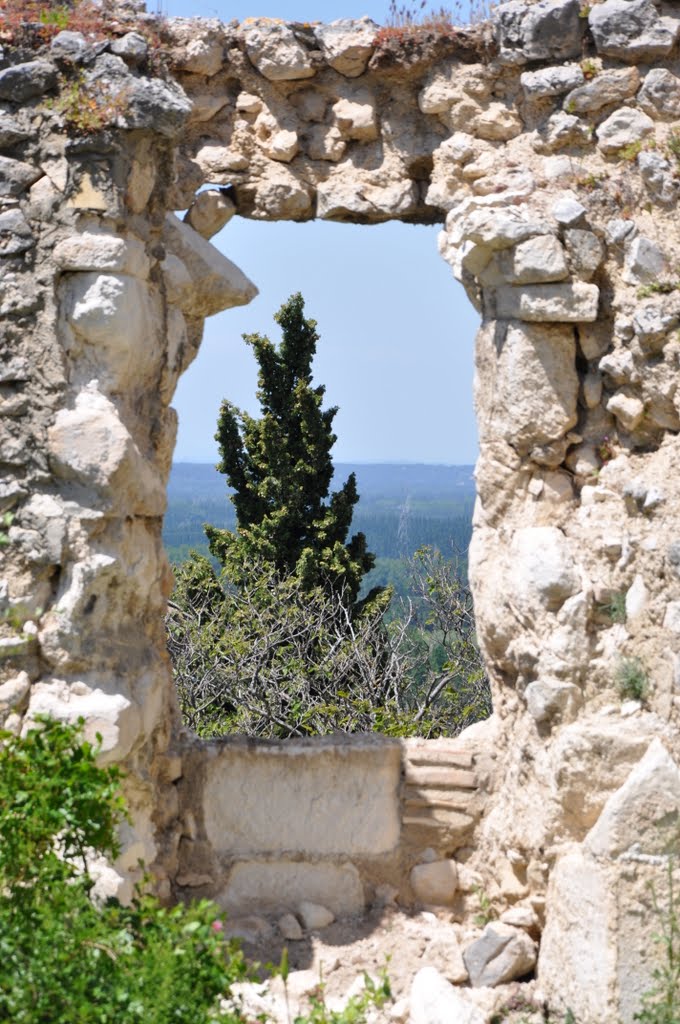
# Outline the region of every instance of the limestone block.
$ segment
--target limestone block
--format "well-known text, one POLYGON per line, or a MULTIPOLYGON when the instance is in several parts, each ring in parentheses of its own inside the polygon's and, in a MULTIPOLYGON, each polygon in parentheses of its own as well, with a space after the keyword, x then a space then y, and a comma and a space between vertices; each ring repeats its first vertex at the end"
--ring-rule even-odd
POLYGON ((350 864, 313 863, 286 861, 258 862, 238 862, 231 871, 226 887, 217 898, 217 902, 228 912, 234 914, 245 912, 277 913, 299 905, 304 899, 327 907, 337 917, 351 916, 362 911, 364 906, 363 888, 356 868, 350 864))
POLYGON ((523 129, 522 121, 514 110, 501 103, 491 103, 488 107, 479 113, 474 120, 474 127, 475 135, 484 140, 507 141, 520 135, 523 129))
POLYGON ((553 526, 532 526, 521 528, 515 532, 511 547, 514 563, 517 567, 515 582, 515 594, 521 605, 528 607, 535 606, 555 611, 579 589, 579 579, 571 546, 562 531, 553 526))
POLYGON ((593 5, 590 9, 588 17, 589 26, 599 53, 633 64, 642 63, 666 56, 673 47, 680 33, 680 23, 676 15, 661 17, 652 0, 605 0, 605 2, 593 5))
POLYGON ((227 308, 247 304, 257 295, 257 288, 232 262, 225 257, 188 224, 180 221, 172 214, 167 214, 162 238, 168 250, 184 264, 190 279, 190 284, 174 300, 185 315, 196 317, 207 317, 227 308))
POLYGON ((99 688, 91 688, 84 683, 75 687, 62 680, 53 679, 41 681, 33 685, 23 727, 24 731, 34 726, 37 715, 43 715, 74 724, 82 717, 85 721, 84 737, 96 746, 98 733, 102 736, 99 759, 100 763, 105 764, 120 761, 128 755, 141 735, 142 725, 139 710, 127 697, 120 693, 107 693, 99 688))
POLYGON ((680 117, 680 79, 669 70, 665 68, 653 68, 646 74, 642 87, 637 96, 637 103, 648 115, 655 119, 674 121, 680 117))
POLYGON ((665 254, 658 244, 641 235, 633 239, 626 251, 623 275, 624 281, 629 284, 649 284, 664 278, 669 273, 669 265, 665 254))
POLYGON ((300 941, 304 938, 302 929, 298 920, 292 913, 286 913, 278 920, 277 925, 280 933, 284 939, 291 941, 300 941))
POLYGON ((467 998, 464 992, 456 988, 442 976, 435 967, 427 966, 420 969, 415 976, 411 986, 409 1024, 465 1024, 485 1024, 486 1014, 467 998))
POLYGON ((496 311, 499 318, 541 323, 567 323, 592 322, 597 319, 599 296, 599 288, 592 284, 576 282, 571 284, 562 283, 499 288, 496 293, 496 311))
POLYGON ((131 31, 111 41, 109 45, 111 52, 120 57, 130 66, 136 67, 144 62, 148 55, 148 45, 144 36, 137 32, 131 31))
POLYGON ((318 27, 315 34, 327 63, 340 74, 350 78, 358 77, 365 71, 374 47, 374 42, 379 26, 368 17, 357 19, 341 19, 318 27))
POLYGON ((107 506, 119 508, 127 514, 154 516, 163 515, 166 503, 164 483, 154 466, 141 454, 129 432, 121 420, 114 404, 94 387, 88 386, 77 394, 73 409, 63 408, 58 411, 53 424, 48 431, 48 450, 51 468, 57 477, 73 480, 95 489, 99 501, 103 501, 107 506))
POLYGON ((18 197, 24 192, 42 176, 43 172, 40 168, 24 162, 0 156, 0 197, 18 197))
POLYGON ((573 194, 565 193, 553 206, 551 212, 557 222, 567 227, 571 227, 575 225, 579 222, 586 212, 585 208, 576 198, 573 194))
POLYGON ((628 349, 617 349, 604 356, 599 363, 599 369, 610 378, 611 382, 618 386, 629 383, 638 383, 640 378, 637 370, 632 352, 628 349))
POLYGON ((20 209, 16 208, 0 211, 0 256, 14 256, 27 251, 35 246, 36 241, 29 225, 20 209))
POLYGON ((354 179, 336 178, 331 177, 317 186, 317 216, 321 219, 349 221, 356 217, 359 222, 373 222, 406 215, 417 208, 419 198, 417 183, 403 180, 388 184, 365 184, 358 190, 354 179))
POLYGON ((596 130, 599 150, 608 155, 615 155, 630 146, 642 141, 648 135, 654 131, 654 122, 643 112, 630 107, 621 107, 608 117, 596 130))
POLYGON ((664 159, 658 152, 641 152, 638 156, 638 168, 645 185, 652 198, 657 202, 663 205, 671 205, 677 200, 679 185, 668 160, 664 159))
POLYGON ((138 279, 128 275, 106 273, 84 272, 65 275, 61 280, 62 308, 66 322, 73 332, 73 340, 66 343, 75 352, 82 350, 81 373, 87 365, 90 370, 90 379, 97 378, 102 387, 115 393, 142 382, 156 371, 161 355, 159 328, 154 323, 155 311, 148 288, 138 279))
POLYGON ((314 76, 316 72, 309 53, 297 39, 291 27, 287 24, 275 22, 266 18, 254 18, 241 27, 241 31, 245 40, 246 51, 251 62, 265 78, 271 81, 284 81, 304 79, 314 76))
POLYGON ((525 453, 536 447, 560 438, 577 422, 578 377, 575 366, 575 345, 572 331, 568 328, 553 326, 542 328, 527 325, 513 324, 508 327, 502 347, 497 352, 492 330, 480 332, 478 339, 476 394, 481 439, 501 437, 525 453))
POLYGON ((224 60, 223 46, 218 40, 198 34, 190 39, 180 56, 176 58, 177 62, 176 66, 180 69, 191 73, 211 77, 221 70, 224 60))
POLYGON ((410 881, 416 898, 422 905, 445 906, 452 904, 457 888, 457 867, 454 860, 435 860, 428 863, 422 863, 414 866, 410 874, 410 881))
POLYGON ((540 724, 550 722, 556 718, 573 718, 575 713, 582 701, 579 689, 574 684, 556 680, 541 679, 531 682, 527 687, 524 695, 529 713, 536 722, 540 724))
POLYGON ((2 149, 9 148, 16 143, 23 141, 32 134, 20 124, 15 118, 4 112, 0 114, 0 146, 2 149))
POLYGON ((16 675, 11 677, 0 685, 0 713, 4 715, 22 704, 28 696, 31 688, 31 680, 29 676, 25 671, 21 671, 16 675))
POLYGON ((637 397, 619 392, 610 398, 606 406, 607 410, 615 416, 623 428, 628 431, 634 431, 640 424, 644 416, 644 403, 637 397))
POLYGON ((636 67, 625 69, 604 71, 599 73, 592 79, 569 93, 564 100, 564 109, 570 113, 590 113, 612 104, 619 104, 636 93, 640 84, 640 76, 636 67))
POLYGON ((558 239, 550 234, 528 239, 515 247, 512 251, 502 254, 500 266, 507 281, 514 284, 549 282, 564 280, 569 273, 564 250, 558 239))
POLYGON ((615 973, 615 950, 611 941, 610 930, 614 911, 609 879, 605 871, 577 847, 559 857, 551 873, 546 903, 547 916, 541 942, 538 964, 538 980, 542 990, 558 998, 561 1005, 568 1005, 576 1020, 601 1022, 619 1019, 611 1011, 610 996, 615 973))
POLYGON ((46 92, 55 88, 57 84, 57 70, 52 63, 42 60, 36 60, 13 65, 0 71, 0 100, 6 100, 16 103, 20 103, 42 95, 46 92))
POLYGON ((654 737, 641 761, 635 766, 622 786, 609 797, 597 821, 586 837, 584 848, 595 857, 615 858, 634 846, 636 851, 645 854, 666 854, 676 849, 680 840, 680 770, 660 740, 654 737))
POLYGON ((311 159, 338 162, 344 154, 347 145, 339 128, 335 126, 328 127, 324 125, 313 125, 306 134, 305 141, 305 146, 307 153, 311 159))
POLYGON ((535 99, 560 95, 576 88, 583 84, 585 80, 582 69, 576 64, 571 65, 560 65, 529 72, 523 72, 520 77, 520 81, 525 94, 529 98, 535 99))
POLYGON ((64 62, 68 64, 80 64, 87 53, 88 49, 87 41, 82 33, 64 30, 57 33, 50 43, 50 54, 55 60, 64 62))
MULTIPOLYGON (((659 351, 668 340, 669 333, 676 327, 680 318, 679 312, 662 300, 644 303, 637 307, 633 319, 633 326, 638 339, 645 350, 659 351)), ((659 260, 659 250, 650 253, 648 249, 644 254, 639 250, 641 259, 636 259, 635 255, 631 253, 631 276, 641 273, 649 273, 655 261, 659 260)), ((661 255, 666 266, 665 256, 661 255)))
POLYGON ((573 273, 585 280, 590 280, 604 262, 606 251, 603 243, 593 232, 581 229, 567 229, 564 234, 564 242, 568 252, 570 265, 573 273))
POLYGON ((490 205, 489 208, 480 207, 472 208, 469 212, 455 208, 447 215, 446 226, 450 243, 456 245, 467 239, 495 251, 516 245, 536 235, 550 234, 548 226, 538 221, 530 219, 524 211, 511 207, 499 209, 490 205))
POLYGON ((61 270, 70 272, 107 271, 130 275, 144 279, 148 277, 150 263, 145 251, 143 243, 134 238, 87 231, 81 234, 68 237, 58 243, 53 250, 53 259, 61 270))
POLYGON ((235 204, 223 189, 207 189, 199 193, 187 212, 185 219, 195 231, 207 240, 220 231, 232 218, 236 210, 235 204))
POLYGON ((335 920, 335 916, 327 907, 309 900, 302 900, 298 905, 297 912, 303 925, 306 930, 317 930, 325 928, 335 920))
POLYGON ((488 986, 493 987, 521 977, 529 972, 536 964, 537 950, 536 944, 524 930, 499 922, 491 922, 485 928, 481 937, 464 950, 463 956, 472 987, 488 986))
POLYGON ((563 111, 558 111, 539 127, 537 137, 534 143, 535 150, 540 153, 553 153, 561 149, 568 147, 589 145, 591 141, 591 131, 589 125, 578 117, 563 111))
POLYGON ((220 748, 207 764, 203 800, 207 835, 217 851, 240 855, 251 852, 274 854, 283 851, 298 851, 313 855, 377 855, 397 847, 400 828, 397 792, 400 772, 400 754, 398 745, 390 743, 307 745, 290 742, 283 746, 258 746, 248 749, 233 744, 220 748))
POLYGON ((580 5, 578 0, 542 0, 530 7, 515 0, 500 5, 492 14, 496 37, 500 47, 500 59, 502 63, 515 65, 537 60, 565 60, 580 56, 582 38, 585 31, 584 19, 580 17, 580 5))
POLYGON ((267 139, 261 142, 262 149, 270 159, 285 162, 290 162, 295 156, 299 149, 298 137, 296 132, 284 129, 272 133, 267 139))
POLYGON ((631 623, 642 615, 649 603, 649 592, 646 586, 643 578, 640 574, 636 574, 632 584, 625 594, 625 602, 626 624, 631 623))
POLYGON ((333 105, 332 110, 337 126, 344 137, 353 140, 366 142, 375 140, 378 136, 375 101, 369 93, 363 91, 353 99, 340 99, 333 105))
POLYGON ((179 85, 172 81, 162 81, 157 78, 140 77, 139 79, 134 78, 124 87, 126 100, 125 113, 121 116, 127 129, 152 129, 169 139, 176 138, 191 114, 192 105, 179 85))

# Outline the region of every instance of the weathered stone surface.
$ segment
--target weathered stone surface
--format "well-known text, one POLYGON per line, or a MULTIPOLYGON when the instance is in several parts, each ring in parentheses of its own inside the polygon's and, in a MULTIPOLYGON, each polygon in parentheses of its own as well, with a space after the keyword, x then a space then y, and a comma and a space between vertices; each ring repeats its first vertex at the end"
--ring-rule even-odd
POLYGON ((585 80, 583 72, 579 65, 563 65, 522 73, 520 81, 525 94, 530 98, 539 98, 555 96, 568 92, 581 86, 585 80))
POLYGON ((185 219, 195 231, 207 240, 220 231, 232 218, 236 210, 235 205, 226 192, 227 190, 209 189, 200 193, 186 214, 185 219))
POLYGON ((423 905, 446 906, 451 904, 454 898, 457 886, 457 868, 455 862, 451 860, 436 860, 429 863, 418 864, 412 868, 410 875, 411 885, 417 900, 423 905))
POLYGON ((569 596, 577 592, 579 585, 574 556, 563 533, 557 527, 543 526, 539 527, 525 527, 516 531, 512 547, 517 560, 518 570, 516 581, 516 592, 519 602, 527 607, 534 605, 552 609, 559 608, 569 596))
POLYGON ((520 284, 561 281, 565 279, 569 273, 564 250, 558 239, 548 234, 528 239, 515 247, 511 252, 504 254, 501 264, 506 280, 513 284, 520 284))
POLYGON ((536 945, 525 931, 500 922, 492 922, 486 926, 481 937, 465 949, 463 955, 472 987, 486 986, 493 987, 523 976, 533 968, 536 962, 537 951, 536 945))
POLYGON ((304 900, 321 904, 338 917, 348 916, 360 912, 364 905, 363 889, 357 869, 351 864, 316 864, 300 862, 273 861, 237 863, 232 870, 226 887, 216 900, 229 913, 237 914, 254 910, 265 913, 275 912, 298 906, 304 900))
POLYGON ((420 969, 413 980, 410 996, 410 1005, 409 1024, 474 1024, 484 1024, 486 1017, 484 1013, 465 997, 464 993, 457 989, 441 975, 437 969, 429 965, 420 969))
POLYGON ((309 900, 301 900, 297 907, 297 912, 305 929, 310 930, 317 930, 325 928, 335 920, 335 916, 327 907, 309 900))
POLYGON ((577 686, 571 683, 543 679, 532 682, 528 685, 524 695, 529 713, 537 723, 544 723, 549 722, 556 718, 573 718, 581 701, 581 696, 577 686))
POLYGON ((54 59, 69 64, 80 64, 88 51, 87 41, 82 33, 65 30, 58 33, 53 39, 50 45, 50 54, 54 59))
POLYGON ((653 283, 665 277, 669 270, 667 258, 658 244, 643 236, 637 236, 630 244, 626 252, 623 280, 630 284, 646 284, 653 283))
POLYGON ((18 197, 42 176, 42 170, 24 162, 0 156, 0 197, 18 197))
POLYGON ((285 81, 302 79, 312 77, 316 72, 308 52, 297 39, 289 26, 266 18, 255 18, 242 28, 248 57, 265 78, 271 81, 285 81))
POLYGON ((642 421, 644 414, 644 404, 639 398, 621 393, 617 393, 608 400, 606 408, 610 412, 615 415, 622 427, 626 430, 631 431, 636 429, 642 421))
POLYGON ((110 44, 110 48, 111 52, 120 57, 128 64, 134 67, 144 62, 148 55, 148 45, 144 36, 137 32, 131 31, 113 40, 110 44))
POLYGON ((6 68, 0 71, 0 99, 16 103, 21 103, 39 96, 55 88, 57 84, 57 75, 56 68, 49 62, 42 60, 35 60, 6 68))
POLYGON ((670 163, 658 153, 652 152, 641 152, 638 156, 638 166, 642 178, 648 191, 653 199, 657 202, 664 205, 671 205, 677 200, 680 184, 674 174, 670 163))
POLYGON ((593 232, 580 229, 571 229, 564 232, 564 241, 569 257, 569 262, 573 273, 585 280, 590 280, 604 262, 606 255, 606 251, 602 242, 593 232))
POLYGON ((492 16, 499 45, 501 61, 508 64, 522 64, 535 60, 562 60, 580 56, 581 42, 585 29, 578 0, 541 0, 529 9, 524 3, 511 0, 502 4, 494 11, 492 16))
POLYGON ((596 857, 616 857, 635 846, 636 851, 646 854, 665 854, 675 849, 680 839, 680 770, 659 738, 652 740, 645 755, 632 771, 621 788, 611 795, 596 823, 588 834, 584 844, 587 850, 596 857))
POLYGON ((350 759, 347 747, 337 743, 314 746, 290 743, 281 748, 261 746, 247 754, 239 745, 218 750, 208 764, 204 795, 207 833, 216 850, 240 855, 252 851, 275 853, 281 850, 298 851, 314 855, 344 854, 349 856, 378 854, 394 849, 399 839, 399 816, 397 794, 400 766, 399 748, 396 744, 367 742, 353 746, 350 759))
POLYGON ((601 54, 631 63, 643 62, 667 55, 673 47, 680 32, 680 23, 676 15, 660 17, 653 0, 605 0, 604 4, 593 4, 588 15, 589 26, 598 50, 601 54))
POLYGON ((583 113, 597 111, 606 106, 623 101, 634 95, 640 84, 640 76, 637 68, 605 71, 595 76, 592 80, 573 90, 565 97, 564 106, 569 113, 583 113))
POLYGON ((280 918, 277 923, 279 931, 284 939, 291 941, 299 941, 303 939, 303 932, 299 922, 295 916, 291 913, 287 913, 280 918))
POLYGON ((188 41, 178 62, 180 68, 191 73, 208 77, 212 77, 222 68, 224 57, 223 47, 216 38, 196 36, 188 41))
POLYGON ((654 123, 644 112, 628 107, 622 107, 607 118, 596 130, 599 148, 607 155, 615 155, 630 146, 640 142, 654 130, 654 123))
POLYGON ((59 242, 53 251, 53 260, 62 271, 109 271, 144 278, 148 277, 150 262, 145 252, 144 245, 137 239, 102 233, 83 232, 79 235, 72 235, 59 242))
POLYGON ((506 319, 518 319, 530 322, 548 323, 552 322, 573 323, 595 321, 597 317, 599 297, 599 289, 595 285, 577 282, 572 284, 558 284, 530 285, 520 288, 507 287, 498 289, 496 296, 496 306, 497 316, 506 319))
POLYGON ((5 256, 17 255, 27 251, 35 246, 35 238, 21 210, 14 208, 0 212, 0 255, 5 256))
POLYGON ((186 284, 173 299, 184 313, 193 316, 210 316, 221 310, 250 302, 257 293, 257 289, 234 264, 225 257, 188 224, 181 222, 173 214, 167 214, 163 238, 168 249, 185 267, 188 277, 186 284))
POLYGON ((315 34, 321 45, 321 49, 328 64, 342 75, 351 78, 357 77, 364 72, 374 48, 374 40, 378 30, 378 25, 366 16, 360 19, 341 19, 319 27, 315 34))
POLYGON ((647 74, 644 79, 643 85, 637 96, 637 101, 640 107, 654 119, 669 120, 674 120, 680 117, 680 79, 669 70, 664 68, 653 68, 647 74))

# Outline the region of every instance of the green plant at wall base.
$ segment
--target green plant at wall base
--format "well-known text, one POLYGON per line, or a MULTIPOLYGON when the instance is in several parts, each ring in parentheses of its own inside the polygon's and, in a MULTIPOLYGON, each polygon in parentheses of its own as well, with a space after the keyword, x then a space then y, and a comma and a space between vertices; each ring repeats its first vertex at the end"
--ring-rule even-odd
POLYGON ((638 289, 637 297, 641 299, 660 294, 664 295, 671 294, 680 288, 680 280, 673 280, 671 281, 661 281, 653 282, 638 289))
POLYGON ((642 150, 642 143, 640 140, 636 140, 618 150, 616 154, 617 158, 624 161, 632 163, 636 160, 639 154, 642 150))
POLYGON ((593 60, 588 58, 581 61, 580 66, 584 76, 587 80, 594 78, 600 70, 599 65, 593 60))
POLYGON ((654 885, 649 884, 654 911, 661 926, 661 930, 655 937, 655 942, 662 952, 662 962, 653 972, 653 985, 642 997, 641 1008, 633 1018, 641 1024, 680 1024, 680 909, 678 908, 674 877, 675 860, 669 857, 667 870, 668 878, 668 903, 666 907, 661 906, 654 885))
POLYGON ((645 701, 648 694, 649 686, 648 676, 643 664, 638 657, 625 657, 620 659, 616 672, 616 681, 621 699, 628 700, 645 701))
POLYGON ((484 927, 496 918, 496 914, 490 898, 481 886, 477 886, 474 891, 479 903, 480 908, 479 912, 475 915, 474 920, 475 924, 479 927, 484 927))

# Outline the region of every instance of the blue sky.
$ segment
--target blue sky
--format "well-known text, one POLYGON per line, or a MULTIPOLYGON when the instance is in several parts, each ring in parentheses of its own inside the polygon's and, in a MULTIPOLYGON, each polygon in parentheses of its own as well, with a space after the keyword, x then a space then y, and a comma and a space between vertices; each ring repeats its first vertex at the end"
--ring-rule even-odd
MULTIPOLYGON (((326 386, 326 404, 340 406, 334 425, 338 438, 333 454, 336 461, 470 463, 476 459, 476 431, 472 409, 472 354, 477 315, 436 250, 438 228, 391 223, 374 226, 356 226, 319 221, 304 224, 255 222, 236 217, 212 241, 254 281, 261 293, 249 306, 227 311, 207 321, 200 355, 181 380, 173 403, 180 414, 175 460, 215 462, 217 455, 213 438, 220 401, 225 397, 256 415, 256 363, 240 335, 257 331, 279 340, 273 314, 293 291, 303 292, 307 315, 317 320, 321 338, 314 365, 316 382, 326 386)), ((325 20, 367 14, 379 23, 387 19, 389 1, 312 0, 229 2, 210 0, 163 0, 163 14, 182 16, 220 17, 225 21, 259 15, 300 21, 325 20)), ((150 11, 156 0, 147 0, 150 11)))

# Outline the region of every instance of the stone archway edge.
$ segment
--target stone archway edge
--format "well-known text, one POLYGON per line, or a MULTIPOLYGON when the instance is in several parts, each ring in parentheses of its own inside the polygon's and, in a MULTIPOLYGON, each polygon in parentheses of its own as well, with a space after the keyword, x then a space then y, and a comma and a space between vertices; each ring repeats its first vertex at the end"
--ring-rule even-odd
MULTIPOLYGON (((121 7, 118 39, 97 55, 67 32, 28 61, 24 52, 0 72, 1 443, 0 512, 8 514, 3 551, 0 704, 7 728, 21 729, 39 712, 78 718, 104 737, 104 756, 124 764, 133 819, 113 887, 135 871, 139 857, 152 866, 168 895, 203 873, 198 892, 218 892, 215 874, 191 864, 231 864, 240 850, 215 846, 219 824, 189 814, 216 754, 198 751, 179 731, 164 650, 163 609, 172 582, 159 538, 176 421, 170 404, 177 379, 198 351, 205 316, 252 299, 256 287, 207 240, 235 213, 261 219, 401 220, 442 224, 439 249, 483 317, 477 342, 475 393, 481 448, 471 569, 482 645, 493 683, 498 733, 492 739, 476 726, 470 765, 432 764, 414 783, 409 751, 369 749, 386 763, 378 840, 356 831, 361 850, 314 851, 312 860, 340 856, 357 895, 380 883, 379 857, 397 856, 388 873, 409 900, 410 871, 425 845, 423 815, 445 822, 433 846, 442 859, 453 853, 501 907, 531 910, 545 924, 538 979, 550 1001, 570 1007, 579 1021, 630 1021, 652 976, 655 921, 637 916, 646 881, 662 879, 664 859, 677 845, 680 678, 680 542, 678 465, 680 324, 677 227, 680 15, 673 5, 641 0, 606 0, 586 10, 577 0, 502 3, 491 26, 416 43, 383 36, 368 21, 302 26, 257 19, 239 26, 174 20, 164 29, 175 81, 146 76, 134 18, 121 7), (81 68, 86 83, 127 100, 108 110, 106 129, 87 137, 69 131, 52 97, 67 59, 81 68), (404 771, 410 806, 395 807, 396 781, 404 771), (485 795, 469 814, 464 791, 485 795), (450 838, 461 827, 465 848, 450 838)), ((317 757, 349 757, 360 779, 361 743, 317 757)), ((459 887, 456 913, 470 918, 476 896, 459 887)), ((305 850, 281 850, 300 864, 305 850)))

